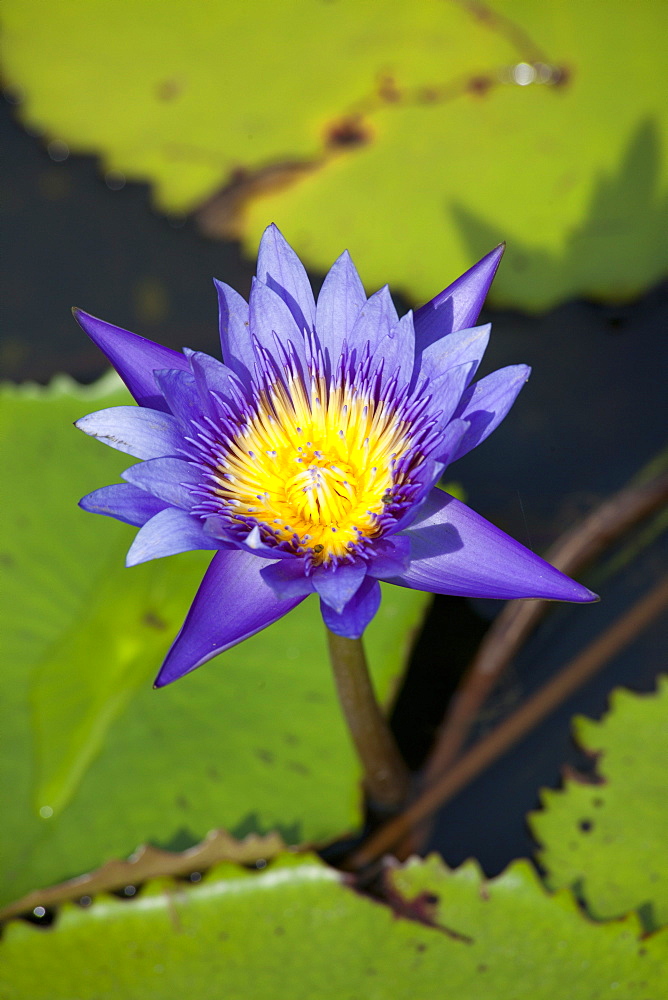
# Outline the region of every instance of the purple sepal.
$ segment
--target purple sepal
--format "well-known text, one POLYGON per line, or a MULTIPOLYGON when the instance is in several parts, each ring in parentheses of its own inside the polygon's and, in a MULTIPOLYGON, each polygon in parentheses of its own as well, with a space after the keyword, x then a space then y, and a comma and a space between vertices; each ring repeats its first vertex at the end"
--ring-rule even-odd
POLYGON ((261 240, 258 253, 257 277, 273 291, 278 294, 288 307, 300 331, 313 331, 315 315, 315 303, 312 288, 303 264, 275 225, 271 224, 266 229, 261 240))
POLYGON ((366 575, 367 568, 365 561, 357 560, 352 563, 346 563, 333 567, 318 566, 313 572, 313 586, 325 604, 330 606, 336 613, 340 614, 359 589, 366 575))
POLYGON ((403 574, 388 578, 388 582, 415 589, 444 594, 496 599, 539 598, 576 602, 590 602, 598 599, 595 594, 566 576, 459 501, 438 489, 434 489, 414 523, 406 532, 411 542, 411 565, 403 574))
POLYGON ((100 488, 83 497, 79 502, 79 506, 85 511, 101 514, 115 518, 126 523, 141 527, 159 512, 167 508, 168 504, 164 501, 128 483, 122 483, 100 488))
POLYGON ((217 549, 221 546, 210 536, 205 534, 201 523, 185 511, 174 507, 169 507, 159 512, 144 525, 137 534, 126 556, 126 566, 130 567, 147 561, 197 549, 217 549))
POLYGON ((452 453, 450 461, 454 461, 467 453, 486 439, 505 417, 530 375, 531 367, 524 365, 514 365, 495 371, 467 389, 455 413, 455 417, 465 422, 467 427, 456 450, 452 453))
POLYGON ((260 564, 257 558, 239 549, 230 549, 216 553, 206 573, 181 629, 174 642, 155 681, 155 687, 161 687, 178 679, 227 649, 255 634, 282 617, 299 604, 303 598, 279 600, 259 574, 260 564))
POLYGON ((90 414, 76 421, 75 426, 87 434, 94 437, 111 447, 140 459, 150 459, 168 455, 175 456, 183 450, 183 437, 172 415, 163 411, 130 405, 107 408, 90 414))
POLYGON ((182 354, 157 344, 145 338, 105 322, 78 309, 74 309, 73 314, 81 327, 107 357, 125 383, 132 395, 141 406, 164 411, 168 409, 165 399, 157 391, 153 375, 154 371, 167 368, 189 370, 188 359, 182 354))
POLYGON ((281 560, 264 566, 260 571, 260 575, 279 599, 287 599, 307 596, 314 591, 313 576, 305 576, 303 560, 294 558, 281 560))
POLYGON ((134 465, 121 474, 123 479, 165 501, 170 505, 190 509, 194 504, 188 484, 197 480, 197 471, 185 461, 175 458, 157 458, 134 465))
POLYGON ((367 576, 353 597, 339 615, 323 600, 319 604, 324 622, 328 629, 338 635, 354 639, 360 638, 379 608, 381 599, 381 592, 379 583, 371 577, 367 576))
POLYGON ((348 252, 344 251, 334 264, 326 276, 319 294, 316 311, 316 328, 321 347, 325 351, 331 370, 335 370, 345 340, 348 340, 361 310, 367 301, 362 283, 348 252))
POLYGON ((418 310, 415 315, 416 346, 418 355, 435 342, 454 331, 470 328, 475 324, 505 249, 505 244, 501 244, 484 257, 449 286, 418 310))

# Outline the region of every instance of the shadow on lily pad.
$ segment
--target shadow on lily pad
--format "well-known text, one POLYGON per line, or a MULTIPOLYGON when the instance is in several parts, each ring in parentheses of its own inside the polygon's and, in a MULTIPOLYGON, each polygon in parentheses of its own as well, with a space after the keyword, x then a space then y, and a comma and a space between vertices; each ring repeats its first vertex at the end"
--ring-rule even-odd
MULTIPOLYGON (((650 281, 662 278, 668 264, 665 236, 668 225, 668 193, 660 190, 662 154, 658 125, 651 119, 642 123, 631 137, 615 173, 599 175, 592 192, 588 213, 582 222, 573 229, 561 253, 552 254, 528 243, 522 243, 512 231, 501 231, 458 202, 450 207, 471 257, 475 259, 503 240, 507 240, 508 248, 490 295, 493 306, 505 306, 528 297, 527 289, 532 287, 537 309, 547 298, 555 302, 568 296, 573 287, 596 289, 593 298, 621 301, 632 300, 650 281)), ((545 205, 545 213, 558 210, 559 198, 565 198, 570 180, 566 175, 563 179, 564 191, 555 193, 554 206, 545 205)))

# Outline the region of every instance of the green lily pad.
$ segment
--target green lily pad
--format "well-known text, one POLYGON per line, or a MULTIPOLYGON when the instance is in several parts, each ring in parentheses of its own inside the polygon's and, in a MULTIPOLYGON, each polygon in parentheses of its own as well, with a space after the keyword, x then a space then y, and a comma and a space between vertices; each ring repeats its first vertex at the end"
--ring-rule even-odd
POLYGON ((597 765, 600 784, 567 779, 562 791, 544 790, 541 796, 543 809, 530 817, 531 831, 542 846, 538 856, 552 887, 571 886, 577 891, 594 917, 607 919, 637 908, 649 930, 668 923, 668 863, 665 852, 668 841, 668 783, 665 772, 668 759, 668 680, 662 680, 656 694, 639 695, 620 689, 612 693, 610 710, 600 723, 579 716, 575 721, 575 738, 585 750, 600 755, 597 765))
MULTIPOLYGON (((360 824, 360 772, 337 704, 317 601, 309 599, 280 622, 168 688, 154 692, 151 682, 183 617, 211 555, 193 552, 126 570, 123 557, 135 530, 114 520, 88 515, 76 507, 80 495, 116 479, 130 459, 87 438, 71 426, 74 419, 91 410, 128 401, 126 391, 106 380, 86 391, 65 380, 49 389, 6 387, 1 396, 0 439, 3 480, 13 488, 5 503, 0 551, 4 565, 0 603, 3 673, 0 768, 2 880, 0 902, 17 899, 30 890, 76 876, 110 859, 126 857, 142 842, 177 851, 200 841, 211 828, 226 828, 237 836, 277 829, 289 844, 328 840, 360 824)), ((428 595, 386 586, 380 612, 368 632, 367 648, 380 698, 386 701, 403 667, 412 636, 429 600, 428 595)))
POLYGON ((432 1000, 445 996, 476 1000, 482 996, 504 1000, 552 1000, 560 995, 579 1000, 622 996, 629 1000, 659 996, 668 933, 641 942, 636 917, 601 926, 586 920, 568 894, 549 897, 526 862, 517 863, 498 879, 486 884, 472 863, 451 873, 436 859, 414 863, 392 875, 397 912, 351 890, 340 875, 314 858, 284 858, 258 875, 228 864, 216 868, 197 887, 155 882, 131 903, 102 897, 86 910, 68 904, 49 931, 10 923, 3 944, 0 983, 8 1000, 23 1000, 47 989, 52 1000, 110 1000, 121 995, 128 1000, 221 997, 227 1000, 313 1000, 354 1000, 432 1000))
POLYGON ((470 861, 451 872, 437 855, 432 855, 424 862, 414 859, 389 875, 390 884, 415 914, 429 917, 446 935, 464 943, 462 963, 452 963, 448 975, 448 992, 457 998, 489 996, 512 1000, 519 998, 553 1000, 558 996, 584 1000, 618 996, 643 998, 660 994, 668 947, 668 932, 643 942, 641 925, 634 915, 611 923, 597 924, 585 918, 571 894, 564 891, 551 895, 544 889, 531 863, 523 859, 512 863, 499 877, 487 881, 475 861, 470 861))
POLYGON ((21 113, 26 124, 74 151, 101 154, 103 170, 153 182, 157 206, 168 212, 200 211, 202 226, 212 234, 241 236, 251 257, 266 223, 276 221, 311 267, 323 270, 348 246, 370 287, 388 282, 418 302, 427 299, 503 238, 509 248, 492 293, 495 303, 540 310, 575 294, 627 300, 665 273, 666 160, 660 139, 667 120, 660 73, 666 25, 664 8, 648 0, 635 3, 631 18, 626 0, 608 0, 607 4, 524 0, 436 3, 432 0, 318 3, 308 1, 213 4, 192 0, 185 18, 180 0, 163 0, 158 14, 151 0, 94 0, 46 5, 40 0, 4 0, 3 57, 5 80, 25 98, 21 113))

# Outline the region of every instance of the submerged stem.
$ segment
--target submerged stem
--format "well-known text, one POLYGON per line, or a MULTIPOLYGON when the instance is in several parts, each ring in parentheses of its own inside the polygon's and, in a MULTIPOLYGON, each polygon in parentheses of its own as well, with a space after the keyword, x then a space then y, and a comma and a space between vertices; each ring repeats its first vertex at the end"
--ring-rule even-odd
POLYGON ((393 736, 376 700, 368 670, 362 640, 342 637, 327 630, 330 657, 341 706, 365 774, 365 785, 373 805, 386 809, 397 808, 406 801, 409 787, 409 772, 400 754, 393 736))

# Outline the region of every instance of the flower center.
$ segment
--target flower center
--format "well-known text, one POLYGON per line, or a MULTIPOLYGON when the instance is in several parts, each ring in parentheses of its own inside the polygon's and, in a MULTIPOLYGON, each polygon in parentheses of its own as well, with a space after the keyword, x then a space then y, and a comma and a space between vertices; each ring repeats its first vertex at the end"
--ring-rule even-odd
POLYGON ((226 515, 244 526, 260 525, 265 538, 292 544, 298 551, 310 554, 315 564, 354 555, 366 538, 375 537, 382 528, 381 520, 407 473, 397 471, 397 464, 410 445, 406 423, 398 417, 393 407, 342 386, 329 388, 323 379, 314 379, 309 390, 296 376, 287 389, 280 383, 262 394, 255 412, 245 418, 243 426, 228 445, 217 466, 215 493, 223 501, 226 515))
POLYGON ((295 462, 303 466, 297 473, 285 482, 285 495, 287 503, 292 506, 300 519, 316 524, 341 524, 355 504, 357 480, 352 469, 343 462, 336 464, 328 462, 321 454, 295 458, 295 462))

